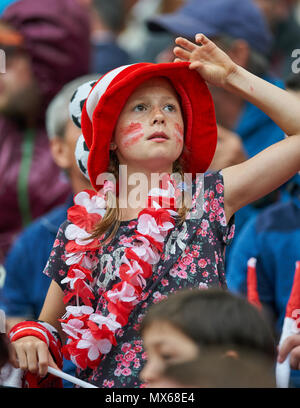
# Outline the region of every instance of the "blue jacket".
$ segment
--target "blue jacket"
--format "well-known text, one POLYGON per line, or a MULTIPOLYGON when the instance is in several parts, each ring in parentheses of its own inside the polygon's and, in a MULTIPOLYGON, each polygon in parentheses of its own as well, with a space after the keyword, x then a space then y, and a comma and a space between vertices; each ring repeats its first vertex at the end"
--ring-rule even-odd
MULTIPOLYGON (((27 319, 37 319, 42 308, 51 280, 42 272, 50 255, 55 238, 60 225, 66 220, 68 208, 72 205, 71 197, 66 204, 57 207, 47 214, 39 218, 32 223, 21 233, 10 250, 6 259, 4 266, 6 273, 3 287, 0 292, 0 309, 4 310, 7 316, 16 317, 21 316, 27 319)), ((64 360, 64 370, 71 375, 75 375, 75 367, 70 361, 64 360)), ((64 382, 64 387, 71 387, 70 382, 64 382)))
MULTIPOLYGON (((231 255, 227 264, 226 276, 229 290, 246 295, 247 260, 251 257, 257 258, 257 273, 258 289, 260 300, 272 313, 275 318, 275 325, 278 336, 280 335, 285 313, 286 306, 289 298, 293 282, 295 269, 295 263, 300 260, 300 186, 297 187, 299 198, 295 196, 286 202, 280 202, 272 205, 253 218, 248 222, 240 233, 232 250, 231 255)), ((300 386, 300 372, 296 370, 293 374, 294 383, 300 386)))

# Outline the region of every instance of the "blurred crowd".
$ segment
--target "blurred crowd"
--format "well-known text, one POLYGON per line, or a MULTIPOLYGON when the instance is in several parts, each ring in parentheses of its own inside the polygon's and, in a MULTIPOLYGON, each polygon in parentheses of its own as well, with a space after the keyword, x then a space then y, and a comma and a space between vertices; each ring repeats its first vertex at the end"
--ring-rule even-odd
MULTIPOLYGON (((174 39, 180 35, 194 41, 195 33, 205 33, 238 64, 262 78, 299 96, 300 105, 300 1, 294 0, 46 0, 0 0, 0 47, 5 53, 5 73, 0 73, 0 307, 6 314, 7 330, 18 321, 38 318, 50 281, 42 272, 50 254, 58 228, 65 219, 74 194, 91 186, 78 168, 73 154, 80 132, 69 118, 68 109, 70 98, 79 85, 90 80, 97 80, 113 68, 137 62, 173 62, 174 39)), ((144 378, 156 386, 198 387, 275 386, 270 368, 276 359, 276 352, 271 343, 279 340, 294 279, 296 262, 300 260, 300 175, 296 175, 278 190, 238 211, 235 216, 236 236, 226 255, 226 271, 228 288, 234 299, 248 298, 248 260, 255 257, 258 297, 262 307, 263 323, 258 315, 248 319, 252 312, 247 309, 236 325, 243 320, 249 330, 245 335, 247 350, 239 343, 211 343, 205 354, 195 353, 188 363, 180 358, 177 364, 168 365, 156 375, 143 372, 144 378), (258 339, 250 340, 257 323, 258 339), (263 332, 267 326, 271 328, 272 334, 263 332), (234 357, 228 352, 233 349, 234 357)), ((240 163, 285 137, 280 128, 256 107, 223 89, 210 87, 214 102, 218 127, 218 145, 209 170, 214 171, 240 163)), ((295 336, 288 351, 293 353, 290 387, 300 387, 300 335, 295 336)), ((142 331, 151 352, 151 342, 155 337, 154 323, 149 320, 142 331)), ((197 343, 187 328, 177 327, 179 334, 185 333, 197 343)), ((72 373, 74 366, 67 361, 65 371, 72 373)), ((219 307, 231 300, 220 296, 219 307)), ((231 307, 244 310, 237 300, 231 307)), ((5 359, 1 348, 1 365, 5 359)), ((211 313, 210 322, 215 319, 211 313)))

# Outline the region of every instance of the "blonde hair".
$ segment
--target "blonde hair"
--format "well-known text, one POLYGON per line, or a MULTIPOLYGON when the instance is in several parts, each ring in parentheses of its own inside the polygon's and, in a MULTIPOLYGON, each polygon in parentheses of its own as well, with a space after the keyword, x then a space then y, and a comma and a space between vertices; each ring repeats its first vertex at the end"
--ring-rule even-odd
MULTIPOLYGON (((111 190, 106 193, 106 211, 104 217, 100 221, 95 227, 92 234, 88 239, 99 239, 102 246, 106 244, 113 239, 116 233, 120 226, 121 219, 121 214, 118 202, 115 195, 111 190)), ((116 180, 119 178, 119 163, 118 159, 116 155, 113 151, 110 151, 110 157, 109 166, 107 172, 113 174, 116 180)), ((187 215, 188 209, 185 205, 182 199, 182 206, 178 209, 179 221, 178 223, 181 224, 184 222, 187 215)), ((183 181, 183 171, 182 166, 180 163, 180 159, 177 159, 173 165, 173 173, 180 173, 183 181)))

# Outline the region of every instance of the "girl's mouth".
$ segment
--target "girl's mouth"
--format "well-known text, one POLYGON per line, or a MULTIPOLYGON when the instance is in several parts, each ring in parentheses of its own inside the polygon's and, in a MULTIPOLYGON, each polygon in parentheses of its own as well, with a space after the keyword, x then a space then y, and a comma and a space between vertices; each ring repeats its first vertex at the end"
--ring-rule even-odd
POLYGON ((147 138, 147 140, 151 140, 157 142, 166 142, 164 141, 169 140, 169 137, 163 132, 156 132, 152 134, 147 138))

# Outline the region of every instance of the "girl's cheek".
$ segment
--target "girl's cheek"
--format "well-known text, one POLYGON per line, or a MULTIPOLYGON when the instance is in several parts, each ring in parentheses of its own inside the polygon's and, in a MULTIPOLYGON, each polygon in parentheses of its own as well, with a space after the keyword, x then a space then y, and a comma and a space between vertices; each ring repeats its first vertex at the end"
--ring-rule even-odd
POLYGON ((128 126, 121 130, 121 141, 122 145, 126 148, 128 148, 132 146, 138 142, 144 135, 143 128, 140 122, 133 122, 128 125, 128 126))
POLYGON ((182 147, 183 143, 184 136, 184 132, 183 127, 176 123, 175 126, 174 137, 175 135, 176 145, 178 147, 182 147))

